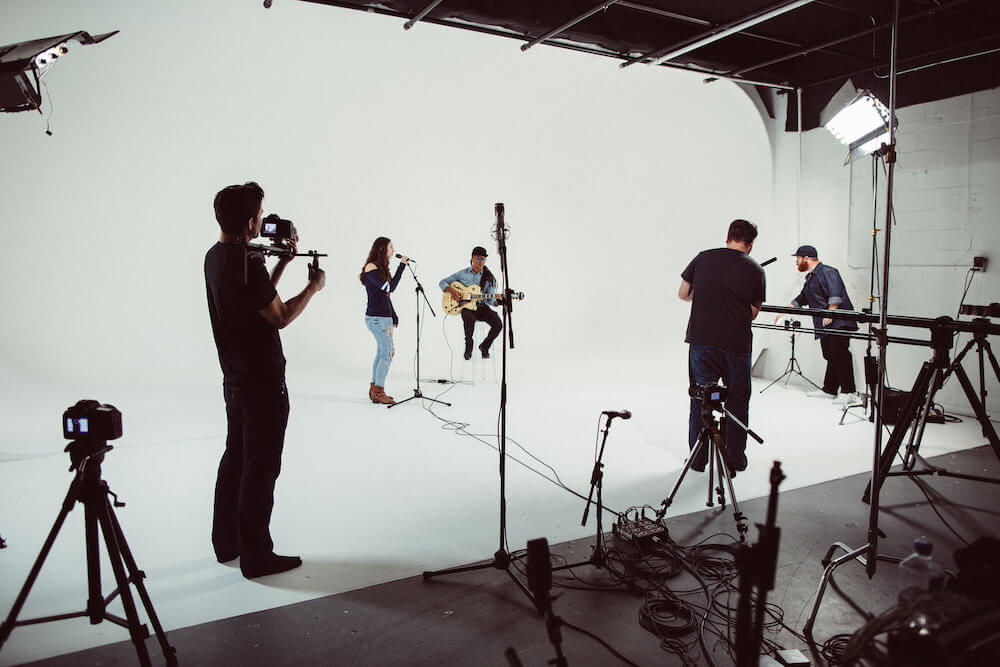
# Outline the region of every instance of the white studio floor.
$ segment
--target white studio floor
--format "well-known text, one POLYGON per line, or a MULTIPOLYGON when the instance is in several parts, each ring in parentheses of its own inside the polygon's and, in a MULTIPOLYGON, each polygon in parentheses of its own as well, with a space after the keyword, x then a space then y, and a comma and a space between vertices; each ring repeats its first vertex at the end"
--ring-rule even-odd
MULTIPOLYGON (((272 525, 277 551, 301 554, 305 565, 291 572, 251 582, 242 578, 238 568, 216 564, 209 539, 214 474, 226 431, 221 390, 120 400, 126 431, 104 463, 104 479, 128 506, 116 511, 164 627, 168 630, 369 586, 435 569, 490 558, 498 546, 498 460, 495 435, 482 442, 455 433, 414 402, 389 410, 368 403, 363 383, 290 377, 291 415, 272 525)), ((632 420, 614 420, 605 452, 605 503, 617 511, 643 504, 658 506, 675 482, 686 456, 687 385, 666 382, 553 380, 526 386, 512 377, 509 393, 507 435, 556 471, 565 484, 586 495, 595 454, 597 417, 603 409, 631 409, 632 420)), ((752 425, 766 444, 748 443, 750 467, 734 481, 740 500, 766 495, 771 461, 780 460, 786 475, 785 490, 850 475, 871 468, 872 426, 858 415, 837 427, 840 411, 828 401, 807 398, 800 380, 759 393, 768 381, 756 378, 751 407, 752 425)), ((57 514, 71 479, 58 428, 61 409, 56 414, 31 416, 45 428, 31 434, 26 427, 0 435, 0 533, 10 545, 0 552, 0 612, 5 618, 57 514)), ((513 460, 508 463, 508 537, 511 550, 522 549, 528 539, 544 536, 552 543, 588 536, 594 530, 593 512, 586 528, 580 525, 584 502, 513 460)), ((79 507, 70 514, 19 619, 83 610, 87 597, 82 512, 79 507)), ((127 639, 126 631, 108 622, 92 627, 84 618, 16 628, 0 654, 4 666, 127 639)), ((442 397, 455 405, 436 408, 436 413, 468 424, 470 433, 496 434, 499 386, 488 382, 454 387, 442 397)), ((927 457, 981 445, 983 440, 974 419, 957 424, 929 425, 920 452, 927 457)), ((705 476, 686 479, 668 515, 684 514, 705 508, 705 476)), ((410 394, 413 376, 396 367, 388 388, 398 400, 410 394)), ((554 473, 511 442, 508 454, 551 477, 554 473)), ((425 396, 439 395, 445 385, 423 384, 425 396)), ((110 569, 103 567, 105 595, 113 588, 110 569)), ((867 506, 857 502, 859 522, 866 520, 867 506)), ((114 403, 111 396, 77 396, 114 403)))

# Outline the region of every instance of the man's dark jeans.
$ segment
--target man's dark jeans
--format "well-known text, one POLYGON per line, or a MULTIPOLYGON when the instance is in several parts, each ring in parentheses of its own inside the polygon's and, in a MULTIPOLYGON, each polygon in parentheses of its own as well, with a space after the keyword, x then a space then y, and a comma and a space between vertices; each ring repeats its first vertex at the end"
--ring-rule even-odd
POLYGON ((499 335, 503 327, 500 316, 485 304, 480 302, 475 310, 461 309, 465 338, 466 350, 471 352, 473 341, 473 334, 476 321, 484 321, 490 326, 490 330, 480 345, 482 349, 489 350, 493 342, 499 335))
POLYGON ((823 389, 826 393, 836 395, 839 391, 843 393, 854 393, 856 389, 854 375, 853 362, 849 347, 850 339, 845 336, 833 335, 825 335, 820 338, 821 348, 823 356, 827 361, 827 368, 824 380, 823 389))
POLYGON ((243 564, 268 557, 274 550, 269 528, 275 483, 280 472, 284 435, 289 413, 288 391, 283 383, 264 387, 237 386, 226 383, 224 387, 228 427, 226 448, 219 465, 215 496, 212 539, 217 556, 221 559, 240 555, 243 564))
MULTIPOLYGON (((722 380, 728 390, 728 399, 724 405, 740 421, 749 426, 749 414, 751 353, 731 352, 718 347, 691 344, 689 351, 689 382, 701 385, 722 380)), ((733 468, 738 471, 745 470, 747 465, 746 450, 746 432, 727 417, 724 424, 729 461, 733 468)), ((689 431, 689 449, 694 450, 703 425, 701 401, 692 398, 690 402, 689 431)), ((692 467, 703 471, 707 462, 708 449, 704 446, 692 462, 692 467)))

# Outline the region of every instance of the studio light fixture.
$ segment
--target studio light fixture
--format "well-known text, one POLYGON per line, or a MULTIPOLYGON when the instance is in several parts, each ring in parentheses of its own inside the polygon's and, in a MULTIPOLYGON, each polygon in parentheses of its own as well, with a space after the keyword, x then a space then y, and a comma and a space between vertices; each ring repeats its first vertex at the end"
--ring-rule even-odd
POLYGON ((82 45, 97 44, 118 33, 118 31, 93 36, 84 31, 0 46, 0 112, 14 112, 34 110, 41 112, 41 80, 57 61, 69 54, 69 42, 74 41, 82 45))
MULTIPOLYGON (((882 144, 887 142, 889 137, 889 111, 879 99, 867 89, 859 93, 824 125, 840 142, 848 146, 849 152, 844 164, 846 164, 858 158, 872 153, 879 149, 882 144)), ((899 122, 894 120, 894 125, 899 122)))

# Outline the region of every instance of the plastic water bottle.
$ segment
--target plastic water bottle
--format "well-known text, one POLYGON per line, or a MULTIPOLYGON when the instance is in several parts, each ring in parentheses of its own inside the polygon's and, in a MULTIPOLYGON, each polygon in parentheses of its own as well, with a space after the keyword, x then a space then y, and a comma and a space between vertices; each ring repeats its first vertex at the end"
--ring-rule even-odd
POLYGON ((944 577, 944 569, 932 558, 933 546, 929 539, 922 536, 913 541, 913 553, 901 561, 899 565, 902 580, 898 597, 900 604, 910 604, 916 598, 924 593, 941 587, 944 577))

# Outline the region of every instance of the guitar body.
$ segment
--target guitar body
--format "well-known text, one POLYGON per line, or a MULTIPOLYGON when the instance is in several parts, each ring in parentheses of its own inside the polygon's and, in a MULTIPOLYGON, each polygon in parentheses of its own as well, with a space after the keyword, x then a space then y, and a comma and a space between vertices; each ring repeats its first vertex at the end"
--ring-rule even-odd
POLYGON ((484 296, 479 285, 465 285, 458 281, 454 281, 449 285, 460 292, 462 296, 460 300, 456 300, 449 293, 444 292, 442 296, 442 307, 446 314, 452 315, 457 314, 463 309, 475 310, 479 302, 485 298, 493 298, 484 296))

